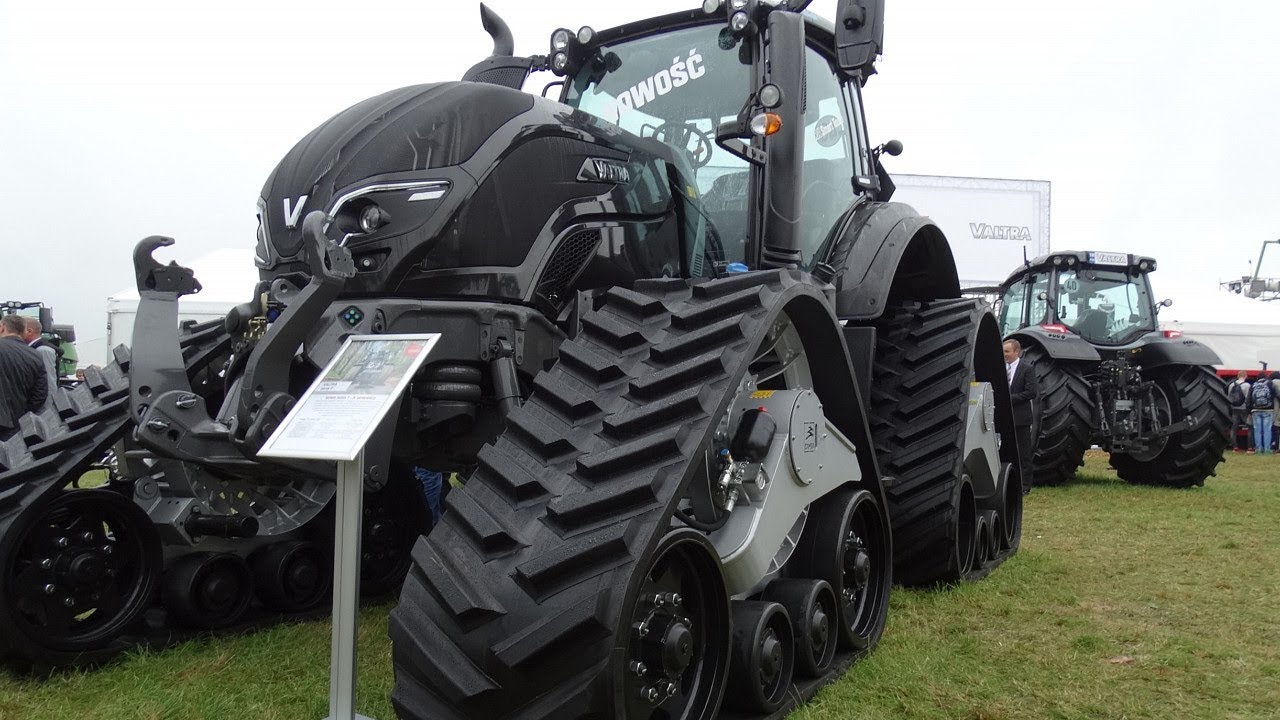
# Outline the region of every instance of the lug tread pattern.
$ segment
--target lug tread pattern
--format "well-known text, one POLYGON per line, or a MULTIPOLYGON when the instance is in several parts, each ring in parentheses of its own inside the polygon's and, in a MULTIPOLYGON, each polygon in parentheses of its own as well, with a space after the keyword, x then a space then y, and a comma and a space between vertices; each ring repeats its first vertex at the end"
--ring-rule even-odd
POLYGON ((514 506, 534 501, 548 494, 548 489, 539 479, 514 458, 500 450, 496 445, 485 445, 478 454, 478 472, 484 473, 489 482, 490 487, 514 506))
POLYGON ((873 441, 882 472, 896 479, 886 490, 894 542, 894 578, 904 585, 918 585, 961 579, 953 551, 954 539, 949 536, 957 513, 953 496, 962 473, 965 424, 976 337, 983 309, 977 301, 963 299, 905 303, 887 308, 878 322, 869 415, 873 441))
POLYGON ((446 499, 447 512, 457 513, 460 527, 469 534, 473 541, 489 555, 512 551, 523 545, 515 537, 514 532, 505 527, 478 502, 471 495, 451 492, 446 499))
POLYGON ((1032 464, 1032 484, 1038 486, 1054 486, 1064 484, 1073 478, 1077 468, 1083 465, 1085 451, 1091 446, 1093 430, 1093 402, 1090 395, 1090 386, 1080 365, 1066 361, 1055 360, 1041 347, 1031 344, 1024 351, 1023 362, 1030 362, 1039 385, 1041 406, 1039 411, 1036 447, 1032 464))
POLYGON ((1156 369, 1150 373, 1164 390, 1174 408, 1175 422, 1190 415, 1199 418, 1197 426, 1169 437, 1164 451, 1148 462, 1141 462, 1127 455, 1112 453, 1111 462, 1120 478, 1130 483, 1178 488, 1204 485, 1206 478, 1215 474, 1231 441, 1230 407, 1225 385, 1208 366, 1170 366, 1156 369))
POLYGON ((479 575, 477 564, 469 562, 446 548, 429 546, 419 541, 413 550, 415 565, 424 573, 424 579, 458 618, 465 622, 476 622, 505 614, 506 610, 487 588, 474 581, 479 575))
MULTIPOLYGON (((444 547, 479 571, 465 582, 487 588, 507 613, 475 623, 457 611, 466 604, 442 602, 444 584, 460 580, 415 567, 390 618, 397 681, 391 700, 402 718, 500 717, 504 718, 613 717, 613 647, 626 592, 633 575, 667 527, 702 444, 711 441, 712 419, 725 410, 755 347, 786 300, 797 292, 818 293, 786 271, 769 271, 700 283, 681 280, 651 280, 601 294, 602 306, 583 315, 583 333, 561 344, 560 362, 542 373, 549 379, 508 417, 508 430, 481 457, 480 467, 456 493, 511 499, 513 487, 541 486, 546 494, 525 494, 525 502, 485 504, 485 511, 528 545, 493 559, 460 518, 449 512, 422 544, 429 548, 444 547), (497 690, 464 696, 452 680, 432 676, 441 656, 467 658, 468 666, 495 683, 497 690), (707 339, 682 341, 683 336, 717 324, 739 327, 740 337, 708 353, 707 339), (567 387, 592 400, 602 413, 575 417, 565 409, 576 406, 556 398, 567 387), (556 443, 572 443, 576 454, 540 453, 556 443), (526 455, 532 463, 516 470, 510 461, 526 455)), ((432 556, 419 551, 414 560, 418 566, 432 556)))

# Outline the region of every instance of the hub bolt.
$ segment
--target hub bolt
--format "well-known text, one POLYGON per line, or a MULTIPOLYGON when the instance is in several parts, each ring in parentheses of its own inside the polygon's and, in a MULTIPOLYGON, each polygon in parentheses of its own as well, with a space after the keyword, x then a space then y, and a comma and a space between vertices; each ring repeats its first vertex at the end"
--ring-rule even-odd
POLYGON ((665 685, 665 691, 668 696, 674 696, 677 690, 677 686, 674 682, 668 681, 665 685))
POLYGON ((650 702, 656 702, 659 696, 659 692, 657 688, 653 686, 641 689, 641 697, 650 702))
POLYGON ((75 604, 75 600, 71 597, 66 597, 63 601, 64 606, 69 607, 73 607, 75 604))
POLYGON ((65 537, 60 537, 55 540, 55 545, 59 548, 66 548, 69 544, 69 540, 65 537))
POLYGON ((101 552, 105 555, 111 555, 113 552, 113 548, 110 544, 101 546, 101 552))
POLYGON ((677 593, 671 593, 670 600, 673 605, 679 605, 682 603, 683 599, 681 595, 677 593))
POLYGON ((658 607, 662 607, 666 603, 666 598, 664 594, 658 593, 653 596, 652 601, 654 605, 658 607))
POLYGON ((50 570, 53 566, 53 560, 49 558, 45 558, 40 561, 40 567, 45 570, 50 570))
POLYGON ((44 593, 47 595, 52 595, 56 590, 56 586, 52 584, 46 584, 43 588, 44 593))
POLYGON ((81 536, 81 538, 84 542, 89 543, 93 542, 94 536, 92 532, 86 530, 81 536))
POLYGON ((632 661, 629 666, 630 669, 634 674, 642 676, 647 672, 647 668, 645 664, 639 661, 632 661))

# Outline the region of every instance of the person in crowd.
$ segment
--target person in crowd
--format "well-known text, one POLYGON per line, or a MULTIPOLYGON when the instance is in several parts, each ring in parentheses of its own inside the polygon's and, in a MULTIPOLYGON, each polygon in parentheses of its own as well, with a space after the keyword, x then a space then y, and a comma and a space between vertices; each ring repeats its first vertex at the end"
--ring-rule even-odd
POLYGON ((39 319, 32 317, 23 317, 24 325, 23 340, 39 355, 45 368, 46 384, 48 389, 45 407, 52 405, 55 390, 58 386, 57 359, 57 351, 52 344, 42 337, 43 328, 39 319))
POLYGON ((1272 386, 1273 400, 1273 410, 1272 423, 1273 423, 1271 448, 1273 452, 1280 449, 1280 371, 1272 371, 1270 375, 1270 382, 1272 386))
POLYGON ((20 417, 28 412, 38 412, 45 404, 48 393, 46 376, 41 358, 23 339, 25 325, 22 317, 15 315, 7 315, 0 319, 0 441, 6 440, 17 431, 20 417))
POLYGON ((1036 415, 1035 410, 1039 402, 1038 384, 1029 363, 1022 362, 1022 347, 1017 340, 1007 340, 1003 346, 1007 377, 1011 396, 1016 439, 1018 445, 1023 494, 1029 494, 1032 484, 1033 459, 1036 439, 1033 431, 1036 415))
POLYGON ((1252 386, 1247 380, 1247 374, 1246 370, 1240 370, 1235 379, 1227 387, 1227 394, 1231 413, 1233 448, 1235 452, 1242 452, 1252 449, 1253 445, 1249 413, 1249 392, 1252 386), (1244 437, 1243 446, 1239 440, 1242 433, 1244 437))
POLYGON ((1251 385, 1249 393, 1249 403, 1253 432, 1253 446, 1252 451, 1258 454, 1270 454, 1274 411, 1276 396, 1272 382, 1265 373, 1257 378, 1251 385))

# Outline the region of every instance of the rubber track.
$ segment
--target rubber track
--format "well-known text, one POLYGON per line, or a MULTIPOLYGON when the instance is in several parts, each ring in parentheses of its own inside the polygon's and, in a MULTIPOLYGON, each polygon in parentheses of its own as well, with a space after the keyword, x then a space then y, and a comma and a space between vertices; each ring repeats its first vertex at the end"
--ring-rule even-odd
POLYGON ((871 433, 882 472, 894 479, 886 489, 894 544, 894 578, 900 584, 919 585, 959 579, 958 568, 953 567, 956 485, 964 467, 962 454, 975 340, 983 306, 976 300, 962 299, 924 303, 912 302, 888 307, 876 324, 877 338, 870 403, 871 433))
MULTIPOLYGON (((4 538, 18 518, 26 511, 38 511, 42 500, 59 491, 104 455, 108 448, 123 437, 132 424, 129 414, 129 350, 123 344, 113 350, 113 360, 104 367, 91 366, 84 371, 85 381, 70 389, 55 389, 53 406, 38 413, 28 413, 19 419, 19 433, 0 444, 0 538, 4 538)), ((227 350, 230 340, 219 320, 182 328, 181 347, 188 374, 193 378, 227 350)), ((21 663, 42 660, 37 658, 11 658, 4 628, 0 628, 0 659, 21 663)), ((8 545, 0 539, 0 547, 8 545)))
POLYGON ((613 718, 614 635, 636 570, 668 527, 695 457, 710 439, 713 419, 723 414, 775 312, 788 298, 814 289, 783 272, 760 272, 692 285, 683 280, 643 281, 633 290, 614 288, 603 297, 603 306, 583 316, 583 333, 561 345, 559 362, 536 379, 532 396, 510 416, 508 430, 480 453, 479 467, 463 488, 451 492, 441 524, 417 545, 398 607, 390 615, 396 681, 391 700, 401 718, 613 718))
POLYGON ((1077 468, 1083 465, 1085 451, 1090 447, 1093 430, 1093 402, 1090 396, 1090 386, 1079 365, 1053 359, 1038 345, 1030 345, 1024 350, 1023 361, 1028 362, 1033 370, 1040 389, 1039 425, 1036 449, 1033 458, 1032 485, 1052 486, 1064 484, 1073 478, 1077 468))
POLYGON ((1223 461, 1224 453, 1230 442, 1231 420, 1225 385, 1208 366, 1170 366, 1149 371, 1179 409, 1176 421, 1192 414, 1202 420, 1198 426, 1170 437, 1164 451, 1150 462, 1140 462, 1127 455, 1112 453, 1111 462, 1120 478, 1130 483, 1182 488, 1202 485, 1207 477, 1215 475, 1217 466, 1223 461))

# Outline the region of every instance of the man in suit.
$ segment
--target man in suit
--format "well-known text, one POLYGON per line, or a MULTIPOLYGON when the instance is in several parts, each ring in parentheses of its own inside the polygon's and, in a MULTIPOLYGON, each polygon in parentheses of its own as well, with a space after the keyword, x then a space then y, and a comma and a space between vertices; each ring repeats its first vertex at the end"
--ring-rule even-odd
POLYGON ((23 318, 16 315, 7 315, 0 318, 0 441, 6 440, 16 432, 19 426, 19 418, 26 413, 39 411, 44 405, 47 395, 46 379, 42 362, 36 352, 26 345, 22 337, 24 329, 23 318))
POLYGON ((1030 364, 1021 362, 1022 350, 1020 343, 1015 340, 1007 340, 1003 346, 1007 377, 1011 396, 1015 433, 1019 454, 1023 494, 1029 494, 1032 484, 1033 459, 1036 439, 1033 433, 1036 417, 1035 410, 1039 402, 1039 392, 1033 369, 1030 364))

